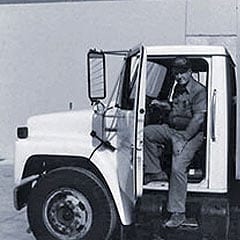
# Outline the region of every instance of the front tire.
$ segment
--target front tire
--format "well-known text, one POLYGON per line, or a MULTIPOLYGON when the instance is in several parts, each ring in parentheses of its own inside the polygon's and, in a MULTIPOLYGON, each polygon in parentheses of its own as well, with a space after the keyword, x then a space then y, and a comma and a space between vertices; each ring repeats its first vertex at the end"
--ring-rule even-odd
POLYGON ((35 186, 30 196, 27 211, 30 227, 35 237, 39 240, 88 240, 92 239, 105 240, 110 238, 116 226, 117 216, 114 204, 102 182, 92 173, 86 169, 74 168, 59 168, 43 176, 35 186))

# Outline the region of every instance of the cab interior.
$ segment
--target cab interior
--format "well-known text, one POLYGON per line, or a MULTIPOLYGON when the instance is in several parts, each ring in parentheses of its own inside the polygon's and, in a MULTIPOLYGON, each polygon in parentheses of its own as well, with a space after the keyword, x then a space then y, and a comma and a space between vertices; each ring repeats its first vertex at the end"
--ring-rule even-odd
MULTIPOLYGON (((156 57, 148 58, 147 64, 147 72, 146 95, 146 105, 145 126, 151 124, 161 124, 167 122, 168 114, 165 110, 151 105, 152 99, 157 99, 161 101, 172 101, 172 95, 175 84, 175 80, 173 75, 171 72, 171 64, 173 60, 176 56, 164 58, 154 56, 156 57)), ((203 143, 199 149, 195 154, 188 168, 188 183, 200 183, 206 176, 206 151, 207 121, 207 115, 205 121, 202 127, 202 131, 204 132, 204 139, 203 143)), ((190 59, 192 66, 192 75, 194 79, 203 85, 207 88, 208 86, 208 65, 207 61, 203 58, 195 57, 187 57, 190 59)), ((171 143, 164 145, 162 144, 158 146, 159 150, 159 160, 163 169, 169 177, 171 173, 171 168, 172 148, 171 143)))

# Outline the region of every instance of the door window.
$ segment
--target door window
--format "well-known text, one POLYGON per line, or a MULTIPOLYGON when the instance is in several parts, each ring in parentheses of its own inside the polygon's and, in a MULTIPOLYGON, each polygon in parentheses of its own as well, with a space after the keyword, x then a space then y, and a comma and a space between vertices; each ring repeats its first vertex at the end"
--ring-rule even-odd
POLYGON ((121 79, 120 80, 121 85, 120 94, 120 101, 119 105, 121 109, 129 110, 133 110, 135 98, 136 90, 136 82, 138 74, 139 68, 140 59, 139 55, 135 55, 126 59, 120 75, 121 79))

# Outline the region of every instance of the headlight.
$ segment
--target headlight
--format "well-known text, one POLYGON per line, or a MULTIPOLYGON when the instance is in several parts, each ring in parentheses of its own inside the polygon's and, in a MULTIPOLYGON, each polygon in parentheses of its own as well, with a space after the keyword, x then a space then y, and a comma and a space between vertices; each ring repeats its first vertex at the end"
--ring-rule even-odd
POLYGON ((28 128, 26 127, 18 127, 17 130, 17 137, 20 139, 24 139, 28 137, 28 128))

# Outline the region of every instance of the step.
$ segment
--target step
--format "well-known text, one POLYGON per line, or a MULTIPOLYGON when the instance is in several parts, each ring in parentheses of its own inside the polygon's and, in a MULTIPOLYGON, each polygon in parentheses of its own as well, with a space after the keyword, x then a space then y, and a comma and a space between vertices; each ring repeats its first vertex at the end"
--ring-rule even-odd
POLYGON ((180 227, 181 228, 188 228, 190 229, 195 228, 199 228, 199 225, 196 219, 194 218, 187 218, 184 222, 180 227))
POLYGON ((157 240, 161 239, 162 240, 202 240, 202 234, 198 223, 196 219, 194 218, 187 218, 186 220, 180 227, 171 229, 163 227, 164 223, 163 225, 164 220, 159 217, 156 217, 151 220, 149 222, 147 218, 145 222, 144 222, 136 224, 137 234, 137 239, 140 240, 146 239, 157 240))

